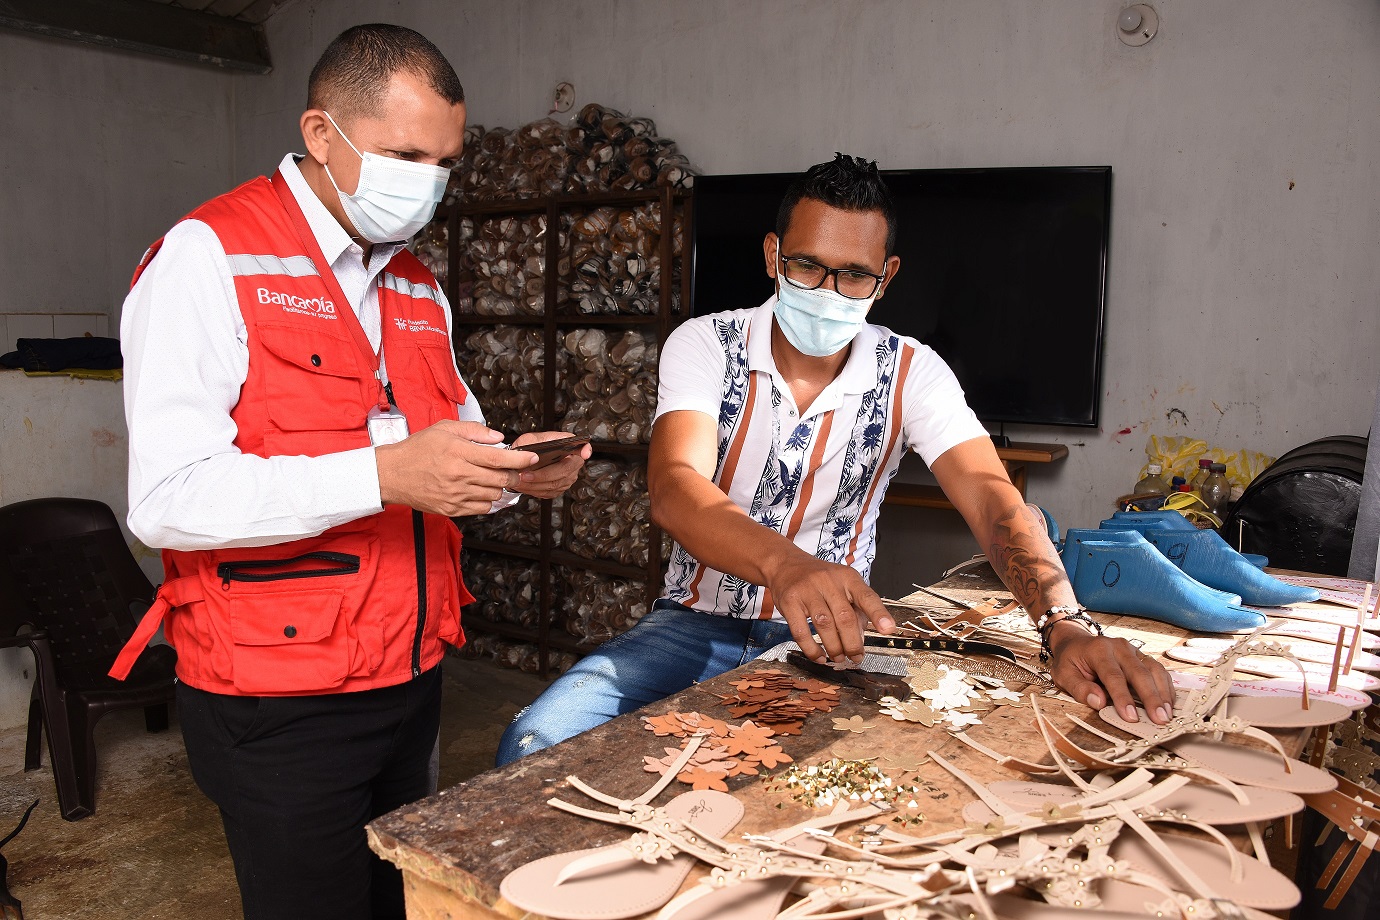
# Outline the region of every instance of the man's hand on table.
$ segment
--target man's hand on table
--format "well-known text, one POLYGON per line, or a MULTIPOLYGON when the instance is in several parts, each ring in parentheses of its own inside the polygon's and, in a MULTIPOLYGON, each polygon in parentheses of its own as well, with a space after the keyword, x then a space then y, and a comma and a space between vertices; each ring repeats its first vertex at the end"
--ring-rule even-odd
POLYGON ((1060 621, 1050 627, 1051 675, 1057 686, 1075 699, 1099 710, 1110 702, 1127 721, 1138 721, 1134 699, 1139 699, 1155 724, 1165 724, 1172 716, 1175 696, 1171 678, 1162 665, 1124 639, 1094 635, 1078 623, 1060 621))
POLYGON ((766 586, 771 593, 772 602, 790 626, 792 636, 805 655, 815 661, 823 662, 826 656, 835 662, 849 661, 853 665, 861 665, 863 653, 863 630, 868 620, 876 632, 889 633, 894 631, 895 623, 878 596, 852 567, 824 561, 800 551, 790 554, 772 570, 766 586), (819 638, 817 643, 811 634, 812 628, 819 638))

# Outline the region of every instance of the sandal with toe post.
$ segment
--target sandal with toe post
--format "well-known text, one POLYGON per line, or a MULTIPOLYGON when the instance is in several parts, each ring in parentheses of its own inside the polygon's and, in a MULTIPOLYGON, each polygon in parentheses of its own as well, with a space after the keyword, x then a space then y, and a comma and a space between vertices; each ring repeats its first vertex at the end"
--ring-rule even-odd
MULTIPOLYGON (((1217 829, 1198 816, 1167 807, 1172 798, 1190 789, 1188 776, 1178 775, 1152 782, 1149 771, 1139 770, 1101 788, 1082 790, 1070 801, 1053 806, 1046 800, 1041 808, 1023 813, 938 756, 930 755, 977 794, 982 804, 995 812, 999 822, 983 829, 1001 837, 1035 828, 1038 837, 1056 846, 1074 847, 1081 838, 1091 860, 1102 854, 1137 869, 1141 882, 1146 876, 1158 878, 1166 887, 1191 893, 1195 898, 1217 898, 1260 909, 1285 909, 1299 902, 1299 893, 1293 882, 1263 861, 1240 854, 1217 829), (1150 824, 1187 826, 1208 834, 1213 840, 1157 833, 1150 824), (1077 832, 1060 829, 1070 824, 1084 825, 1077 832)), ((1303 804, 1297 797, 1288 796, 1292 803, 1303 804)))
MULTIPOLYGON (((562 920, 614 920, 652 912, 672 898, 696 863, 695 856, 679 853, 653 833, 643 832, 626 842, 604 847, 555 854, 521 866, 508 874, 500 884, 500 894, 510 903, 523 910, 562 920)), ((697 737, 688 744, 675 763, 656 784, 635 799, 623 800, 597 792, 573 777, 566 777, 570 784, 592 798, 619 809, 612 814, 585 809, 553 798, 549 804, 570 812, 628 826, 680 832, 693 840, 723 836, 742 818, 743 806, 734 796, 712 790, 699 790, 680 794, 660 809, 648 804, 676 777, 703 740, 697 737)))

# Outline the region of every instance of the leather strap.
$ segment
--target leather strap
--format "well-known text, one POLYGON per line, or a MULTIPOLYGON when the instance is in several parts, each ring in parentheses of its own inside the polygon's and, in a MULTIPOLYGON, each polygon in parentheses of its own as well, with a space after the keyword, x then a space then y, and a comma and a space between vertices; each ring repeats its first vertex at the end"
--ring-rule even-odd
POLYGON ((1376 835, 1372 833, 1367 835, 1365 840, 1357 845, 1346 872, 1340 878, 1327 899, 1324 903, 1324 907, 1329 910, 1335 910, 1375 848, 1376 844, 1376 835))
POLYGON ((911 689, 907 681, 899 676, 855 668, 836 668, 813 661, 796 649, 787 653, 786 662, 807 672, 831 682, 859 689, 866 700, 877 701, 886 695, 904 699, 910 696, 911 689))
POLYGON ((866 635, 863 642, 866 647, 914 651, 951 652, 964 655, 990 655, 1002 658, 1016 665, 1017 659, 1013 652, 1005 647, 992 643, 945 637, 907 637, 866 635))

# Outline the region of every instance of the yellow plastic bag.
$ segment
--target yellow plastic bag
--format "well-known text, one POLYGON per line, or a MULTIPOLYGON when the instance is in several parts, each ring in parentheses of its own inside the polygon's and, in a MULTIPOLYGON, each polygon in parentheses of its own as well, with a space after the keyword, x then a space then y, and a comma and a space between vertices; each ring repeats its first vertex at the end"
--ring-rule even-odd
POLYGON ((1171 482, 1173 476, 1180 476, 1190 482, 1198 470, 1198 461, 1203 458, 1226 465, 1226 475, 1232 486, 1232 500, 1238 498, 1247 486, 1277 458, 1247 449, 1229 452, 1217 447, 1209 449, 1205 440, 1184 436, 1165 436, 1151 435, 1146 444, 1147 463, 1141 469, 1139 477, 1147 475, 1149 462, 1159 463, 1163 470, 1162 475, 1166 482, 1171 482))

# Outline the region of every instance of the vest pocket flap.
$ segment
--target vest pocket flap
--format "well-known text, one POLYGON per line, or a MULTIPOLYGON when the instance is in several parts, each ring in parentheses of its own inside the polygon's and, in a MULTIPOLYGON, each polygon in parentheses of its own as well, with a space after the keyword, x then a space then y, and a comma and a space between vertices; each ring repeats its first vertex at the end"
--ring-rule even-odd
POLYGON ((448 347, 421 347, 417 350, 422 353, 440 391, 454 404, 463 404, 467 398, 467 391, 457 375, 453 354, 448 347))
POLYGON ((310 591, 294 592, 274 592, 270 594, 247 594, 232 598, 230 602, 231 630, 235 645, 247 647, 309 645, 329 638, 336 630, 344 598, 344 589, 324 590, 317 588, 310 591))
POLYGON ((352 342, 329 335, 315 334, 295 326, 279 326, 260 324, 256 330, 265 348, 275 356, 309 373, 328 376, 358 379, 361 375, 352 342))

